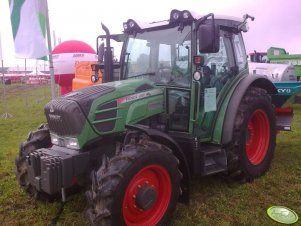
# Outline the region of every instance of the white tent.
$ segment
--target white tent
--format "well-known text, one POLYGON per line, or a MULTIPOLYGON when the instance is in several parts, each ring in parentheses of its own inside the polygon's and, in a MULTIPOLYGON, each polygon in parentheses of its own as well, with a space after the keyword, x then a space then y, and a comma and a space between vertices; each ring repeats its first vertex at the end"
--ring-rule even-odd
POLYGON ((50 75, 45 73, 44 73, 36 69, 31 72, 26 75, 37 76, 35 75, 40 76, 45 76, 50 75))

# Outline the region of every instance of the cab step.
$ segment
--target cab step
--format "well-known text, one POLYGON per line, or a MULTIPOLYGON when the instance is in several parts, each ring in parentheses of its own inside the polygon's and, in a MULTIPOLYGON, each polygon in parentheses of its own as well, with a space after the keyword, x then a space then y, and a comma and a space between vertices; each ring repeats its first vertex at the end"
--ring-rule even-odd
POLYGON ((227 169, 227 158, 225 150, 218 146, 208 145, 203 145, 202 144, 200 153, 201 155, 201 173, 203 176, 210 175, 226 171, 227 169))

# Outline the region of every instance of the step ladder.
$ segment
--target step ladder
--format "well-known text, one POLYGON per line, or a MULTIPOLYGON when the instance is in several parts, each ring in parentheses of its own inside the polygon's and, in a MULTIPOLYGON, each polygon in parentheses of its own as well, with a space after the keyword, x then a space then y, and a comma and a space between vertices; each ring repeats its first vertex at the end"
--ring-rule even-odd
POLYGON ((227 158, 225 150, 219 146, 207 145, 203 145, 200 147, 201 167, 201 173, 203 176, 210 175, 222 172, 227 171, 227 158))

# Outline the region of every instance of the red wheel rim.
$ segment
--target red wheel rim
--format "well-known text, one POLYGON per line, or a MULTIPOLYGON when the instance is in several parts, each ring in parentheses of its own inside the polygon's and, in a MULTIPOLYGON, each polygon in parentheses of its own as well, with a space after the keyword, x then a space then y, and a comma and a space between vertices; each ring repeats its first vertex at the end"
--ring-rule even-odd
POLYGON ((125 192, 123 203, 123 215, 125 223, 129 226, 142 225, 156 225, 164 215, 168 207, 170 201, 172 189, 171 180, 169 175, 165 168, 159 165, 149 165, 140 170, 132 179, 129 184, 125 192), (137 206, 136 198, 139 191, 143 186, 147 186, 156 191, 157 195, 156 199, 153 204, 151 208, 145 210, 141 209, 137 206))
POLYGON ((246 142, 246 148, 247 156, 249 160, 253 165, 257 165, 261 163, 265 157, 268 149, 270 137, 270 127, 268 117, 266 113, 263 110, 259 109, 252 114, 248 124, 248 130, 246 142))

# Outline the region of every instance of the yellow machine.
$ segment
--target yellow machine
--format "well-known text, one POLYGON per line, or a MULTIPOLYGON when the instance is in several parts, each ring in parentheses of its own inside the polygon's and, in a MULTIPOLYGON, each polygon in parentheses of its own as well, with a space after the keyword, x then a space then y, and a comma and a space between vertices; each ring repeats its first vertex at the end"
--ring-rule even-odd
POLYGON ((93 83, 91 80, 91 76, 93 73, 92 69, 91 68, 91 64, 95 64, 97 62, 93 61, 84 61, 77 63, 75 66, 75 76, 73 80, 72 81, 72 91, 74 91, 90 86, 97 84, 102 83, 102 74, 100 74, 99 79, 97 82, 93 83))

